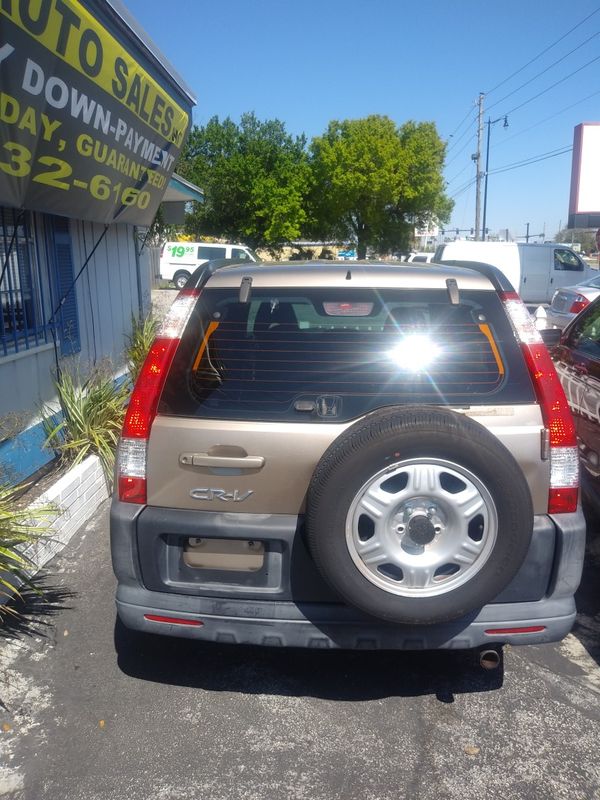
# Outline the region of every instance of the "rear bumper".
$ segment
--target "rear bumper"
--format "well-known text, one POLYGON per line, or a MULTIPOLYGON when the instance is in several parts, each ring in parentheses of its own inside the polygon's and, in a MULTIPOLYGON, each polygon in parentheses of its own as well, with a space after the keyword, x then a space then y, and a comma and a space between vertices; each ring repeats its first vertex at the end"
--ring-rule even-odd
POLYGON ((582 513, 536 517, 531 552, 513 582, 491 603, 460 620, 438 625, 407 626, 388 624, 372 618, 338 601, 321 582, 303 548, 296 516, 218 514, 142 508, 114 501, 111 510, 111 544, 113 565, 118 581, 116 602, 119 616, 126 627, 139 631, 209 641, 272 646, 359 649, 405 649, 470 648, 502 643, 535 644, 560 640, 568 633, 575 619, 574 593, 580 581, 585 544, 585 523, 582 513), (178 536, 195 535, 185 531, 191 525, 204 536, 260 539, 273 544, 273 559, 265 585, 227 586, 214 581, 209 587, 168 580, 173 572, 161 577, 159 567, 150 569, 152 562, 168 564, 169 556, 169 534, 155 532, 176 530, 178 536), (174 617, 191 625, 149 620, 147 616, 174 617), (527 633, 501 632, 497 630, 531 627, 537 629, 527 633), (539 573, 544 574, 543 587, 535 582, 539 573), (141 559, 137 547, 140 540, 144 552, 141 559))
POLYGON ((230 601, 215 601, 204 598, 185 599, 150 593, 131 597, 137 602, 127 602, 131 593, 119 586, 117 597, 117 611, 126 627, 143 632, 224 643, 292 647, 360 649, 395 649, 410 650, 448 648, 460 649, 507 643, 514 645, 546 643, 561 640, 570 630, 576 617, 573 597, 552 602, 488 605, 473 619, 433 626, 411 626, 387 625, 365 619, 344 618, 345 606, 271 604, 266 609, 256 602, 230 601), (169 616, 201 623, 196 626, 149 621, 145 615, 169 616), (542 629, 531 633, 492 633, 493 629, 511 629, 525 626, 542 629))

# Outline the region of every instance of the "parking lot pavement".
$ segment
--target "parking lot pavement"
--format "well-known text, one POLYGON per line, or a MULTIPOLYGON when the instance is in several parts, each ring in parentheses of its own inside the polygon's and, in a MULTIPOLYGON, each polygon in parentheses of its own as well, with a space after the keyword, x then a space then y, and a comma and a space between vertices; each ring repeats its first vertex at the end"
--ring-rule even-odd
POLYGON ((600 580, 600 547, 593 540, 578 601, 581 612, 575 632, 559 645, 505 649, 503 669, 487 674, 474 665, 470 652, 405 653, 293 651, 211 645, 150 636, 134 637, 115 624, 114 585, 108 551, 108 507, 107 503, 51 567, 45 582, 48 604, 30 598, 23 619, 5 627, 0 647, 0 796, 24 800, 300 800, 457 800, 465 797, 587 800, 600 797, 600 580))

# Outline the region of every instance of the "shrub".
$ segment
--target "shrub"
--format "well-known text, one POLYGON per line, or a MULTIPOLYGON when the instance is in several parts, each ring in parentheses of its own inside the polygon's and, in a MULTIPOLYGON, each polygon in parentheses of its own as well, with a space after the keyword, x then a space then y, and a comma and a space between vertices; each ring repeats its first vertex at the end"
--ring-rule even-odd
POLYGON ((145 359, 154 339, 160 322, 150 314, 139 320, 132 314, 131 333, 126 336, 127 346, 125 352, 130 376, 132 384, 134 385, 145 359))
MULTIPOLYGON (((38 593, 40 591, 31 583, 30 574, 33 563, 22 553, 26 546, 48 533, 48 525, 38 524, 57 512, 53 506, 41 506, 37 508, 19 508, 15 498, 16 488, 0 484, 0 602, 4 599, 19 593, 19 587, 24 584, 38 593)), ((0 605, 0 620, 4 613, 13 613, 10 608, 0 605)))
POLYGON ((61 373, 55 383, 63 419, 45 407, 42 413, 43 423, 46 436, 45 445, 52 447, 67 463, 77 464, 93 453, 99 457, 108 485, 112 485, 115 452, 122 425, 129 391, 125 382, 117 386, 111 376, 97 369, 81 385, 66 371, 61 373))

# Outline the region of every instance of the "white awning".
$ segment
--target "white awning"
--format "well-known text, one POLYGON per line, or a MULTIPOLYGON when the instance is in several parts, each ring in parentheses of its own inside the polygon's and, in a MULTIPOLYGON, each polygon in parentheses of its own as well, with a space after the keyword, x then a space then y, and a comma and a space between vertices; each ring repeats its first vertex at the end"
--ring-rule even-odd
POLYGON ((192 201, 203 202, 204 198, 204 193, 202 189, 178 175, 174 173, 170 180, 167 188, 162 199, 162 203, 177 202, 185 202, 192 201))

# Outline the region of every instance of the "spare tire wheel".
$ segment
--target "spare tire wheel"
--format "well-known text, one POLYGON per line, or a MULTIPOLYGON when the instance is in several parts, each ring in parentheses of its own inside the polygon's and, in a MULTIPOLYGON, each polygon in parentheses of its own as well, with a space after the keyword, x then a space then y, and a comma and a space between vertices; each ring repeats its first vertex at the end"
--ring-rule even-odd
POLYGON ((527 554, 534 520, 530 494, 522 470, 505 446, 480 424, 452 410, 434 407, 395 407, 377 410, 347 429, 327 450, 314 471, 308 491, 306 528, 309 548, 320 573, 347 603, 379 619, 397 623, 432 624, 458 619, 492 601, 513 578, 527 554))

